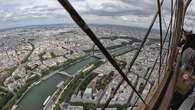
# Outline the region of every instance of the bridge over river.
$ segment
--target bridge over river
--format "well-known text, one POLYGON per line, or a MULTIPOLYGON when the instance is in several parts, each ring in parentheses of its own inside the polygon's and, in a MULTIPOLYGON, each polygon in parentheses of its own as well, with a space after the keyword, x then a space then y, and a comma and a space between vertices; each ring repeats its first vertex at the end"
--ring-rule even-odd
POLYGON ((70 77, 70 78, 74 76, 72 75, 71 75, 68 73, 64 71, 61 71, 57 73, 61 74, 69 77, 70 77))

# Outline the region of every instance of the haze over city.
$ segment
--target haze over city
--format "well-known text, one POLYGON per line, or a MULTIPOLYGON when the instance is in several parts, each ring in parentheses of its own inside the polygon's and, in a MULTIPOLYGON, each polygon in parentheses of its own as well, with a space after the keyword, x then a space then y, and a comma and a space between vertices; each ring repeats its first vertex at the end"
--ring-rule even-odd
MULTIPOLYGON (((151 21, 156 9, 157 9, 156 2, 149 0, 107 0, 101 1, 103 0, 69 0, 87 22, 91 24, 115 24, 120 25, 146 27, 149 25, 149 21, 151 21)), ((10 1, 0 0, 0 25, 1 25, 0 29, 30 25, 54 24, 72 24, 73 22, 57 1, 58 0, 12 0, 10 1)), ((193 1, 190 5, 189 10, 187 16, 187 24, 194 25, 193 20, 195 19, 194 14, 195 16, 195 4, 193 1)), ((162 12, 166 22, 168 23, 170 16, 170 1, 165 0, 165 4, 167 4, 163 6, 163 12, 162 12)))

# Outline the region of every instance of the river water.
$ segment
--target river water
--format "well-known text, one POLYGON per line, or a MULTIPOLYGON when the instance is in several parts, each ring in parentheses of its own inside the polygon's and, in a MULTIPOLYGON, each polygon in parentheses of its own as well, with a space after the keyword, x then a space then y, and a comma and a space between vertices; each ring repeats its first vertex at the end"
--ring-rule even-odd
MULTIPOLYGON (((37 85, 31 88, 28 92, 19 103, 17 109, 15 110, 41 110, 43 108, 43 104, 45 100, 46 100, 48 96, 53 94, 57 88, 57 84, 62 81, 67 80, 68 78, 67 76, 63 75, 57 73, 49 78, 41 82, 37 85)), ((89 57, 82 60, 83 61, 78 62, 75 64, 64 70, 66 72, 70 74, 73 74, 77 72, 83 68, 87 65, 94 62, 98 60, 94 57, 89 57)))

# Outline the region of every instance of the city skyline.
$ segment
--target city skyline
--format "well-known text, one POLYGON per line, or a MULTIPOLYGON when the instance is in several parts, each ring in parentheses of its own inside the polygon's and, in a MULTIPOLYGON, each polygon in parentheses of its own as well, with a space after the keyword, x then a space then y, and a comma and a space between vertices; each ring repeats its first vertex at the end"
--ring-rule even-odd
MULTIPOLYGON (((78 12, 80 13, 87 23, 94 24, 108 24, 125 25, 129 26, 148 27, 149 23, 154 15, 156 8, 156 3, 149 0, 138 0, 134 1, 122 0, 108 0, 104 1, 100 0, 70 0, 70 1, 78 12)), ((8 28, 26 26, 34 25, 53 24, 72 24, 74 23, 71 19, 67 13, 60 5, 57 0, 27 0, 29 1, 23 0, 18 1, 16 0, 10 1, 0 1, 0 25, 1 25, 0 29, 4 29, 8 28)), ((191 22, 194 20, 195 7, 195 3, 193 1, 187 13, 187 23, 191 26, 195 24, 191 22)), ((167 5, 162 7, 165 21, 169 21, 170 17, 170 3, 166 1, 165 4, 167 5)))

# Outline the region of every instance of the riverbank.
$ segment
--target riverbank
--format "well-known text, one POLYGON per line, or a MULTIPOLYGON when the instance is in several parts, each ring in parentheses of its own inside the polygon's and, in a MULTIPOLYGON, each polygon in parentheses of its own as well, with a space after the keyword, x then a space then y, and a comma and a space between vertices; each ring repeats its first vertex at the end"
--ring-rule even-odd
MULTIPOLYGON (((56 85, 61 81, 67 80, 70 78, 58 73, 58 71, 56 71, 57 74, 52 75, 49 77, 44 78, 39 84, 31 88, 24 96, 21 101, 19 101, 17 110, 27 110, 25 109, 31 110, 32 107, 33 109, 33 105, 30 103, 36 103, 36 110, 41 110, 41 108, 43 108, 42 102, 43 103, 46 97, 47 98, 50 94, 50 96, 54 93, 56 89, 56 85), (39 96, 41 97, 37 97, 36 93, 37 94, 41 95, 39 96), (49 87, 47 86, 50 85, 49 87), (43 89, 44 88, 46 89, 43 89), (35 98, 36 97, 38 98, 35 98), (32 101, 34 102, 31 102, 32 101)), ((60 71, 67 71, 74 72, 78 71, 87 65, 91 64, 91 63, 96 61, 98 59, 91 57, 85 57, 81 59, 78 59, 74 62, 69 65, 68 67, 60 69, 60 71)))
POLYGON ((82 56, 80 57, 79 57, 75 59, 70 59, 54 68, 52 68, 46 71, 44 71, 47 75, 44 76, 39 79, 40 78, 36 79, 38 78, 32 78, 29 82, 28 80, 27 84, 18 91, 4 106, 2 109, 2 110, 6 110, 11 109, 14 104, 16 104, 17 105, 23 98, 30 89, 36 85, 33 83, 38 82, 40 82, 46 80, 51 77, 59 71, 60 69, 67 68, 75 63, 88 56, 82 56))

